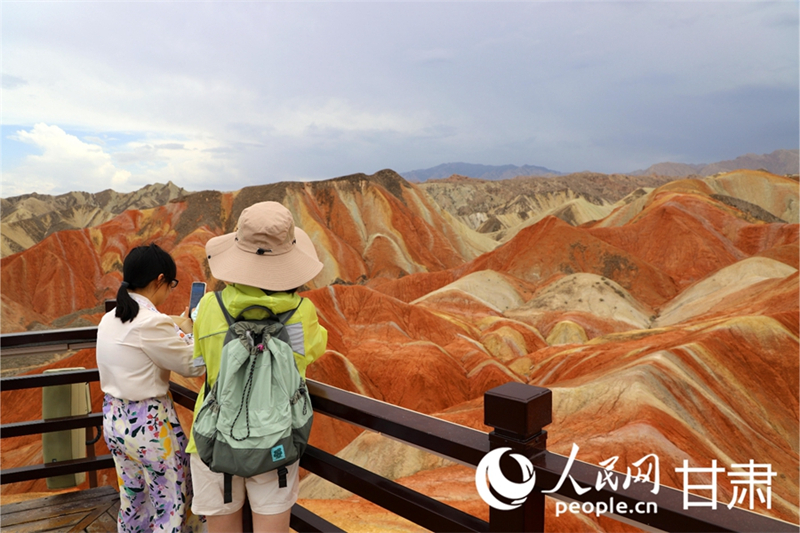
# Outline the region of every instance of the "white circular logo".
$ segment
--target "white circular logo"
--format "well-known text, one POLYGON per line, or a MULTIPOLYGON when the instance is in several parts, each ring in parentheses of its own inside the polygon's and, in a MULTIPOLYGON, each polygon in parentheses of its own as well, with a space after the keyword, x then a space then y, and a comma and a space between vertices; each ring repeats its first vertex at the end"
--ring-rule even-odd
POLYGON ((503 474, 500 467, 500 460, 504 453, 512 448, 505 447, 493 450, 486 455, 477 466, 475 478, 476 487, 481 498, 490 506, 499 510, 512 510, 521 506, 533 489, 535 482, 535 473, 532 464, 528 458, 522 455, 513 453, 509 455, 516 460, 522 471, 523 483, 510 482, 503 474), (511 500, 511 504, 507 504, 497 499, 490 490, 490 485, 496 493, 507 499, 511 500))

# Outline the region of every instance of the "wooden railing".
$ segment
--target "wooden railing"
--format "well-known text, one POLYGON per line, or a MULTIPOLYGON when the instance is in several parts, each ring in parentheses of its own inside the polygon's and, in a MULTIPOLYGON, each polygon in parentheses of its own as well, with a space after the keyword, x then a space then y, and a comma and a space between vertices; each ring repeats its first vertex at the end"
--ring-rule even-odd
MULTIPOLYGON (((484 398, 484 423, 495 429, 489 434, 309 380, 309 388, 315 412, 385 435, 464 465, 475 467, 488 452, 501 446, 530 459, 536 475, 534 490, 519 508, 506 511, 491 508, 489 523, 311 446, 301 460, 301 467, 367 500, 432 531, 521 532, 544 532, 545 490, 555 487, 567 466, 568 458, 546 450, 547 432, 543 429, 551 422, 552 396, 548 389, 511 382, 486 392, 484 398)), ((652 483, 634 483, 628 488, 606 486, 596 491, 596 479, 609 471, 587 463, 574 460, 568 473, 579 485, 593 489, 580 495, 571 483, 564 483, 551 497, 572 502, 625 502, 628 509, 635 509, 638 504, 655 504, 657 512, 645 514, 607 515, 649 530, 685 532, 709 531, 780 532, 798 531, 799 526, 720 503, 716 509, 695 507, 684 508, 682 492, 662 485, 657 494, 651 494, 652 483)), ((51 346, 90 346, 96 338, 96 327, 73 330, 0 335, 0 355, 28 350, 45 351, 51 346)), ((0 483, 4 484, 114 467, 111 455, 0 470, 0 483)), ((0 425, 0 437, 5 438, 78 428, 100 428, 102 421, 100 412, 83 416, 0 425)), ((0 379, 0 389, 9 391, 63 384, 99 381, 98 370, 93 369, 0 379)), ((296 504, 292 511, 291 527, 298 531, 342 531, 337 527, 296 504)), ((194 407, 196 392, 171 382, 170 387, 174 402, 190 409, 194 407)), ((522 474, 518 466, 503 472, 509 480, 520 482, 522 474)), ((6 402, 4 411, 12 407, 6 402)))

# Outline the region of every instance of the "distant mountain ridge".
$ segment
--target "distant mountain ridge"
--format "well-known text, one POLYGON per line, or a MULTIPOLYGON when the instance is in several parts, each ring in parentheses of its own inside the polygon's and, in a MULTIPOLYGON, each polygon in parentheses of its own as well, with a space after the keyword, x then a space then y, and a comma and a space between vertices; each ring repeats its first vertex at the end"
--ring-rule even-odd
POLYGON ((529 165, 517 166, 511 164, 498 166, 456 162, 442 164, 431 168, 414 170, 400 173, 406 180, 413 182, 422 182, 445 178, 455 174, 479 179, 495 181, 509 179, 519 176, 531 176, 562 175, 562 173, 545 167, 529 165))
POLYGON ((668 162, 663 162, 652 165, 644 170, 637 170, 629 174, 634 175, 656 175, 677 177, 690 175, 709 176, 722 172, 729 172, 742 169, 755 170, 762 169, 777 175, 797 174, 800 170, 800 150, 789 150, 781 149, 768 154, 746 154, 735 159, 708 164, 692 164, 668 162))
POLYGON ((165 205, 172 200, 182 197, 189 192, 169 181, 167 184, 155 183, 129 193, 122 193, 109 189, 97 193, 71 192, 56 196, 34 193, 13 197, 0 199, 0 203, 2 228, 0 232, 0 258, 27 249, 51 234, 61 230, 92 227, 101 224, 130 209, 145 209, 165 205))
MULTIPOLYGON (((709 176, 723 172, 730 172, 736 170, 764 170, 777 175, 794 175, 800 173, 800 150, 780 149, 768 154, 746 154, 735 159, 710 163, 691 164, 687 163, 663 162, 657 163, 647 168, 623 173, 632 176, 653 175, 673 177, 692 176, 709 176)), ((487 165, 456 162, 443 164, 430 168, 400 172, 400 175, 410 182, 423 183, 430 180, 439 180, 455 175, 490 181, 498 181, 523 176, 562 176, 570 173, 533 165, 487 165)))

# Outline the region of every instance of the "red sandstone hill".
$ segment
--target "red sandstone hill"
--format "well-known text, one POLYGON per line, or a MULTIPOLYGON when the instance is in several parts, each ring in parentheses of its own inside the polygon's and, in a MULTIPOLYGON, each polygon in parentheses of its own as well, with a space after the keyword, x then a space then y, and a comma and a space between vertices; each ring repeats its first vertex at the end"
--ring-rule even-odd
MULTIPOLYGON (((128 211, 106 223, 94 228, 57 232, 26 251, 3 258, 0 262, 0 282, 2 286, 2 327, 4 332, 18 331, 49 325, 60 327, 85 325, 98 322, 102 311, 102 302, 107 298, 114 298, 121 281, 120 271, 123 258, 131 248, 142 243, 155 241, 170 251, 178 264, 178 277, 185 280, 205 278, 204 243, 214 235, 206 226, 200 226, 179 243, 174 227, 186 210, 186 203, 174 203, 166 206, 142 211, 128 211)), ((175 291, 167 305, 168 312, 180 312, 182 302, 188 301, 189 283, 185 283, 175 291)))
POLYGON ((180 312, 188 299, 189 280, 207 280, 216 285, 205 265, 204 244, 213 236, 232 231, 242 209, 258 201, 277 200, 288 206, 298 222, 313 239, 325 267, 312 286, 324 286, 339 280, 351 283, 382 277, 394 278, 415 272, 439 271, 459 265, 484 250, 470 240, 470 231, 446 220, 440 210, 415 188, 390 171, 382 171, 373 176, 357 175, 322 182, 278 184, 247 188, 235 193, 203 192, 189 195, 165 206, 139 211, 128 211, 97 227, 55 233, 24 252, 3 258, 0 264, 0 281, 2 285, 2 327, 4 332, 19 331, 45 324, 60 327, 97 323, 103 299, 114 297, 121 280, 119 270, 126 251, 139 244, 156 241, 173 254, 178 265, 178 278, 184 280, 165 305, 167 312, 180 312))
POLYGON ((538 223, 522 230, 510 241, 462 266, 443 272, 419 274, 415 277, 404 278, 394 281, 382 281, 371 285, 378 290, 408 301, 415 299, 432 290, 438 289, 465 275, 483 270, 502 272, 530 285, 539 286, 546 285, 561 276, 581 272, 590 272, 612 279, 624 287, 642 301, 652 305, 660 304, 674 297, 677 292, 677 287, 673 279, 655 265, 621 248, 602 240, 583 228, 575 228, 554 217, 547 217, 538 223))
MULTIPOLYGON (((588 350, 550 349, 534 356, 537 362, 536 377, 530 382, 554 389, 557 416, 550 431, 550 448, 567 454, 573 441, 587 451, 584 459, 594 463, 623 452, 622 460, 629 462, 648 453, 656 453, 661 459, 662 483, 681 488, 682 482, 674 470, 685 459, 696 465, 706 465, 714 458, 727 467, 759 456, 786 476, 773 496, 773 513, 788 520, 797 522, 798 466, 798 368, 796 328, 788 328, 776 320, 761 315, 729 318, 715 318, 688 328, 671 328, 648 335, 619 335, 597 343, 588 350), (579 398, 592 398, 589 403, 579 398)), ((733 492, 727 477, 720 485, 720 498, 728 502, 733 492)))
MULTIPOLYGON (((181 276, 208 280, 202 247, 209 237, 232 230, 238 212, 249 203, 269 198, 284 201, 311 236, 326 266, 322 276, 304 293, 318 308, 320 321, 329 331, 329 351, 308 370, 309 378, 483 430, 481 396, 489 388, 512 380, 550 387, 554 395, 554 421, 548 428, 550 450, 565 454, 577 442, 582 460, 594 463, 618 455, 620 472, 645 453, 658 453, 662 483, 681 488, 674 469, 686 459, 696 466, 707 466, 715 458, 723 467, 752 460, 771 464, 780 475, 773 481, 773 510, 758 507, 754 510, 798 523, 798 449, 800 320, 798 274, 798 224, 772 220, 760 210, 793 214, 792 184, 765 173, 735 173, 709 181, 681 180, 631 198, 600 222, 576 227, 550 216, 521 230, 509 241, 480 255, 480 240, 446 215, 417 188, 386 172, 309 184, 280 184, 225 194, 204 192, 156 209, 130 211, 99 227, 55 234, 35 247, 2 260, 3 322, 21 330, 35 321, 45 325, 76 323, 76 314, 96 320, 93 307, 117 289, 119 261, 130 246, 155 238, 166 245, 178 260, 181 276), (67 291, 59 279, 71 280, 67 291)), ((426 459, 322 415, 315 423, 312 443, 344 457, 374 457, 367 467, 484 518, 489 509, 478 497, 469 470, 426 459)), ((360 501, 315 488, 310 475, 301 493, 306 506, 357 532, 380 523, 379 530, 416 530, 360 501)), ((548 531, 618 531, 616 521, 549 517, 548 531)), ((3 467, 37 462, 37 443, 3 443, 3 467)), ((3 410, 3 423, 39 418, 35 401, 4 393, 2 401, 26 408, 3 410)), ((732 487, 727 477, 719 484, 720 499, 731 499, 732 487)), ((178 310, 188 294, 178 293, 164 310, 178 310)), ((3 486, 3 493, 20 491, 19 487, 3 486)))
POLYGON ((670 299, 677 291, 673 280, 657 267, 622 249, 598 239, 588 232, 579 228, 575 228, 554 217, 548 217, 539 223, 520 232, 514 239, 490 253, 485 254, 468 265, 464 270, 469 272, 488 269, 501 271, 529 282, 541 282, 559 274, 571 274, 577 272, 591 272, 614 280, 644 302, 654 305, 670 299))
POLYGON ((170 182, 166 184, 152 184, 130 193, 119 193, 110 189, 94 194, 82 192, 73 192, 56 196, 33 193, 15 197, 0 199, 0 256, 4 257, 11 254, 20 252, 39 242, 49 235, 58 231, 96 226, 129 209, 139 210, 167 204, 171 200, 182 196, 188 192, 170 182))
POLYGON ((756 223, 743 212, 714 199, 704 192, 692 194, 670 190, 674 183, 656 190, 649 205, 631 221, 621 227, 594 228, 589 230, 590 234, 631 253, 653 264, 659 265, 679 286, 684 286, 737 261, 777 246, 798 242, 797 225, 756 223))

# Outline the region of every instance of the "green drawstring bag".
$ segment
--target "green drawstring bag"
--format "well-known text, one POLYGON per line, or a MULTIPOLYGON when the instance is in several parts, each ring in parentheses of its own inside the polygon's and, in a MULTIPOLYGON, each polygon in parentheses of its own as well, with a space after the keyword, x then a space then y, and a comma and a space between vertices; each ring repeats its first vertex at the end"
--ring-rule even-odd
POLYGON ((313 412, 307 387, 297 368, 289 338, 284 326, 296 309, 277 315, 267 308, 260 306, 249 306, 235 319, 230 316, 222 301, 220 293, 215 293, 229 326, 222 350, 220 371, 214 386, 209 389, 206 381, 205 397, 192 429, 199 456, 211 471, 225 474, 225 504, 231 501, 231 476, 250 477, 274 470, 278 472, 280 487, 286 487, 287 466, 299 460, 306 448, 313 420, 313 412), (261 320, 245 320, 242 315, 253 308, 267 310, 268 318, 261 320))

